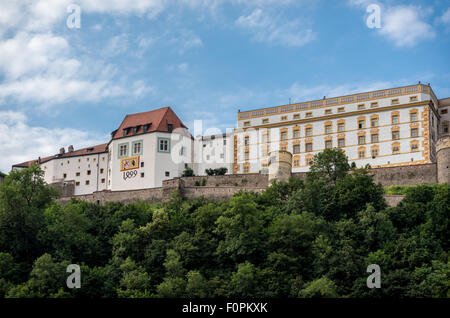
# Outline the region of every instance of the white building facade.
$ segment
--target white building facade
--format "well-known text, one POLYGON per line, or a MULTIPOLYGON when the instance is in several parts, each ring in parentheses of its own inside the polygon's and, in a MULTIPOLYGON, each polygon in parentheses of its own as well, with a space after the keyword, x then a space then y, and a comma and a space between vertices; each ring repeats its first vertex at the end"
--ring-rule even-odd
POLYGON ((420 84, 396 88, 307 102, 260 109, 238 113, 237 128, 234 133, 233 140, 235 147, 233 173, 257 173, 267 170, 270 151, 285 150, 293 154, 293 172, 301 172, 308 171, 314 155, 327 148, 340 148, 344 150, 350 162, 354 162, 359 167, 369 164, 373 167, 382 167, 431 163, 436 161, 435 144, 440 134, 439 127, 441 119, 439 103, 430 86, 420 84))

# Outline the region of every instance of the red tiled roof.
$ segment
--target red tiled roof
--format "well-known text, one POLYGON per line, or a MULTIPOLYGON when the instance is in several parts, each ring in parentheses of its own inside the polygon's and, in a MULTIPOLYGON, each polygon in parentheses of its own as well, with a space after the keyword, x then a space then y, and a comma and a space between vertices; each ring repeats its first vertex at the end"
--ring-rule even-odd
POLYGON ((179 128, 187 128, 170 107, 164 107, 158 109, 140 113, 126 115, 118 129, 112 133, 112 139, 117 139, 130 136, 153 132, 169 132, 168 125, 172 123, 172 130, 179 128), (137 131, 133 135, 133 128, 137 126, 137 131), (124 136, 124 129, 128 129, 127 133, 124 136), (144 125, 149 125, 145 131, 144 130, 144 125))
MULTIPOLYGON (((108 151, 107 148, 107 143, 103 144, 84 148, 70 152, 65 152, 65 153, 61 155, 59 154, 47 157, 41 158, 40 158, 40 163, 44 163, 49 161, 53 159, 66 158, 68 158, 78 156, 89 155, 101 153, 105 153, 108 151)), ((32 160, 18 164, 13 165, 13 167, 21 168, 25 168, 30 166, 33 163, 38 163, 39 159, 35 159, 37 160, 32 160)))

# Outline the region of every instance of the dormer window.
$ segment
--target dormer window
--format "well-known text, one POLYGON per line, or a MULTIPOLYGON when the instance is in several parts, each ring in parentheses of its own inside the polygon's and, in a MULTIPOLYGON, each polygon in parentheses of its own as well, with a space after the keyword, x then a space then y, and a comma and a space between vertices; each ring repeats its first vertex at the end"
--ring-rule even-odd
POLYGON ((136 135, 138 128, 138 126, 134 127, 132 129, 132 134, 135 135, 136 135))
POLYGON ((168 124, 168 132, 171 133, 173 129, 173 125, 172 124, 168 124))
POLYGON ((128 133, 128 128, 124 128, 126 129, 123 129, 123 136, 125 137, 128 133))

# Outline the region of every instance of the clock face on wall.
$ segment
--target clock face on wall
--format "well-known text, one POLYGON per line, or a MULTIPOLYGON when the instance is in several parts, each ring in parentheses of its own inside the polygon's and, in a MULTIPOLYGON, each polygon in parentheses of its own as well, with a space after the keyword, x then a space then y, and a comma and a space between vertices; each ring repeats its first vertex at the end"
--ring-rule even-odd
POLYGON ((140 158, 139 156, 134 156, 136 157, 132 157, 121 159, 120 170, 121 171, 125 171, 129 170, 138 169, 139 168, 140 158))

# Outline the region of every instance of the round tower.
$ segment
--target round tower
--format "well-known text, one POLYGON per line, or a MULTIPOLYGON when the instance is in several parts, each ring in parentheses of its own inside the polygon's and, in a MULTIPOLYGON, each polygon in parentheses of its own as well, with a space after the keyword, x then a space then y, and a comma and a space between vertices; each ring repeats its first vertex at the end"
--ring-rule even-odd
POLYGON ((292 153, 285 151, 274 151, 269 154, 270 157, 268 170, 269 170, 268 178, 269 184, 275 181, 283 182, 287 182, 291 176, 292 166, 292 153))
POLYGON ((436 144, 437 162, 437 175, 438 183, 446 183, 450 184, 450 136, 444 136, 439 139, 436 144))

